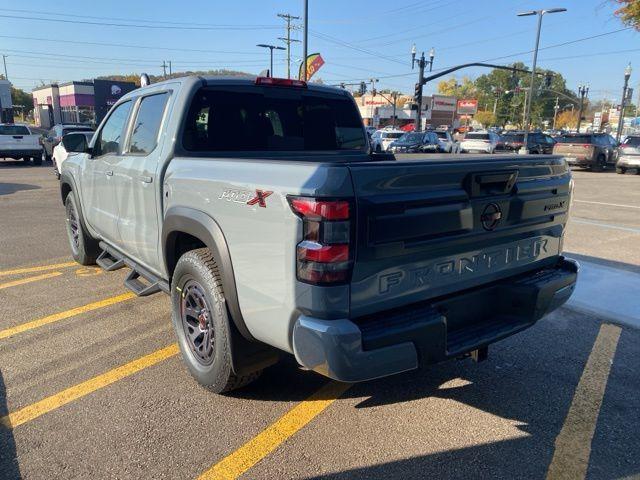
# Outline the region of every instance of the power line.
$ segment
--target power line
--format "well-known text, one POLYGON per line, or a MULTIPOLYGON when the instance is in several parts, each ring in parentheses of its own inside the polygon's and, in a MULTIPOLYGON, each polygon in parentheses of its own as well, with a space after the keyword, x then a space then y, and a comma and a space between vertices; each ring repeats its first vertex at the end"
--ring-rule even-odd
POLYGON ((8 15, 0 14, 0 18, 8 18, 22 20, 31 20, 49 22, 56 22, 70 24, 78 24, 100 26, 109 26, 131 28, 162 29, 189 30, 244 30, 267 29, 276 29, 280 27, 272 25, 224 25, 198 26, 161 25, 125 24, 121 23, 101 22, 75 20, 71 20, 52 18, 28 17, 24 16, 8 15))
POLYGON ((290 66, 291 56, 291 43, 298 42, 301 40, 293 39, 291 37, 291 30, 297 27, 292 25, 292 20, 298 20, 301 18, 298 16, 294 16, 290 14, 282 14, 280 13, 276 15, 281 18, 285 19, 286 23, 286 37, 279 37, 280 40, 284 41, 287 46, 287 78, 291 78, 290 66))

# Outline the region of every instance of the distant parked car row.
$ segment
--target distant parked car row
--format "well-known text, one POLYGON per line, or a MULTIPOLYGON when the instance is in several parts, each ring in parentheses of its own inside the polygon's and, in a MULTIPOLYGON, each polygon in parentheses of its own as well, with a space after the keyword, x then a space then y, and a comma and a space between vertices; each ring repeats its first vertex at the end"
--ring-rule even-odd
POLYGON ((405 132, 401 130, 390 128, 385 128, 372 133, 370 138, 372 150, 378 153, 384 152, 403 153, 433 152, 448 153, 457 153, 459 150, 459 143, 454 140, 449 131, 445 130, 430 130, 419 132, 405 132))

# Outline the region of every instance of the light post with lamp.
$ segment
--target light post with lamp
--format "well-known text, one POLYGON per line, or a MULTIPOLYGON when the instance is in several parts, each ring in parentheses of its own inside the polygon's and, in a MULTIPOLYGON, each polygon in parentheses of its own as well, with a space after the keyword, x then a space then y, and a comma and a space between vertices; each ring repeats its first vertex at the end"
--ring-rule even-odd
POLYGON ((629 63, 625 69, 624 74, 624 83, 623 92, 620 110, 620 115, 616 135, 616 140, 619 144, 622 131, 624 119, 624 112, 626 104, 627 96, 627 92, 629 80, 632 72, 631 64, 629 63))
POLYGON ((424 73, 427 63, 429 66, 429 71, 432 71, 432 68, 435 55, 435 51, 432 47, 429 52, 429 61, 426 60, 424 52, 423 51, 420 58, 416 60, 416 55, 417 51, 414 43, 411 50, 412 60, 412 70, 417 62, 419 69, 419 74, 418 81, 415 86, 414 101, 416 104, 416 122, 415 131, 419 131, 421 128, 422 93, 424 82, 425 84, 424 73))

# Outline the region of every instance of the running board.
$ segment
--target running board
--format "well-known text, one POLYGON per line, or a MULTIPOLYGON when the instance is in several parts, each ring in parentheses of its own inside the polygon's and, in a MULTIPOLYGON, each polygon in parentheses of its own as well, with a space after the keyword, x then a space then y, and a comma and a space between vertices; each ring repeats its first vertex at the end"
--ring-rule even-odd
POLYGON ((170 291, 168 283, 150 272, 103 242, 100 242, 99 245, 102 251, 96 262, 101 267, 107 271, 113 271, 127 266, 131 271, 124 281, 124 285, 138 296, 148 296, 161 291, 168 293, 170 291))
POLYGON ((123 258, 117 258, 109 251, 105 249, 100 254, 96 260, 96 264, 106 271, 113 271, 117 270, 126 266, 125 262, 123 258))

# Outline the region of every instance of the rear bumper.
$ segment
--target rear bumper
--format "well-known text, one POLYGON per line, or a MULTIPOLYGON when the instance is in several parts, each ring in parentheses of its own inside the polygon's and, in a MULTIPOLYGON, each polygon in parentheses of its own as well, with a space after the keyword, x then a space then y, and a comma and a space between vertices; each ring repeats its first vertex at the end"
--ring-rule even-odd
POLYGON ((481 287, 438 299, 432 302, 414 305, 358 319, 325 320, 302 316, 296 321, 293 333, 293 347, 297 361, 304 366, 333 379, 346 382, 364 381, 415 369, 421 366, 457 357, 505 338, 531 326, 546 314, 563 305, 572 294, 577 280, 578 262, 560 257, 557 264, 481 287))
POLYGON ((640 156, 620 156, 616 164, 617 167, 630 168, 640 168, 640 156))
POLYGON ((590 166, 595 163, 594 159, 591 157, 574 157, 566 156, 565 159, 566 160, 568 165, 573 166, 590 166))
POLYGON ((0 149, 0 158, 9 158, 18 159, 26 157, 39 157, 42 153, 42 148, 36 149, 15 149, 17 150, 9 149, 0 149))

